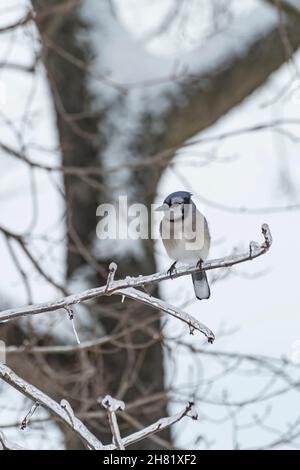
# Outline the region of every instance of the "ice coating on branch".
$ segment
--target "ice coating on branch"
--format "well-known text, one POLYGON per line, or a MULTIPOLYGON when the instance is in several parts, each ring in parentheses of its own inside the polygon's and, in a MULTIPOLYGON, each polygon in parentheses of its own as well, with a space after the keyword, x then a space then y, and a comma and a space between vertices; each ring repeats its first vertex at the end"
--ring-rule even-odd
POLYGON ((124 411, 125 409, 125 405, 124 401, 115 399, 109 395, 106 395, 102 401, 101 403, 103 407, 111 411, 111 412, 124 411))

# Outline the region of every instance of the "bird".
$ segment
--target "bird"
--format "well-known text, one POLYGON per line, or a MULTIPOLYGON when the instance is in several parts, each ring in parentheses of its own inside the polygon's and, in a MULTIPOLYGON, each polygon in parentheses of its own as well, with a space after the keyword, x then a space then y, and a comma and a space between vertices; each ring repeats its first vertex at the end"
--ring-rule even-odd
MULTIPOLYGON (((192 194, 186 191, 177 191, 168 195, 161 206, 155 209, 165 214, 160 224, 160 234, 163 244, 168 255, 174 262, 167 271, 172 280, 177 262, 190 263, 195 262, 196 266, 201 267, 208 255, 210 246, 210 236, 208 224, 206 218, 197 208, 191 198, 192 194)), ((205 270, 191 274, 196 298, 200 300, 210 298, 210 288, 205 270)))

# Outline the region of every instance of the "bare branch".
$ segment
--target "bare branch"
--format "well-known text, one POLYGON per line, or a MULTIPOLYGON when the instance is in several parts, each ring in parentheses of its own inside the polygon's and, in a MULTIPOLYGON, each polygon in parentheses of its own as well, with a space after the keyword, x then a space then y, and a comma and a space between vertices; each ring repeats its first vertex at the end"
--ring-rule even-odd
MULTIPOLYGON (((121 295, 133 298, 139 301, 147 304, 177 318, 205 334, 210 341, 215 337, 211 331, 188 314, 153 297, 144 293, 137 291, 135 288, 153 284, 169 279, 169 274, 165 271, 146 276, 130 277, 120 280, 112 282, 108 288, 104 286, 88 290, 78 294, 70 295, 54 302, 48 302, 14 309, 6 310, 0 313, 0 322, 6 322, 23 316, 32 315, 37 315, 42 313, 51 312, 62 309, 68 309, 73 305, 91 300, 107 295, 121 295)), ((265 240, 261 245, 251 241, 249 250, 245 253, 231 255, 226 257, 213 260, 205 261, 200 268, 193 265, 183 266, 172 276, 175 278, 188 275, 200 271, 206 271, 221 268, 227 268, 231 266, 255 259, 264 254, 268 251, 272 243, 272 236, 268 225, 264 224, 261 229, 265 240)))
POLYGON ((70 322, 71 320, 72 327, 77 344, 79 345, 81 344, 78 333, 77 332, 74 319, 74 312, 69 305, 65 309, 68 315, 70 322))
POLYGON ((33 19, 33 12, 31 11, 29 11, 24 17, 11 24, 8 25, 0 28, 0 33, 5 33, 13 30, 17 28, 25 25, 33 19))
POLYGON ((147 318, 138 324, 136 323, 123 329, 117 333, 113 334, 110 334, 93 339, 79 342, 81 344, 62 344, 58 345, 36 346, 32 346, 26 343, 20 346, 16 346, 12 345, 5 348, 5 354, 10 354, 12 355, 28 353, 37 354, 66 354, 78 351, 97 348, 119 339, 144 327, 146 327, 157 320, 157 317, 154 315, 147 318))
POLYGON ((65 403, 59 404, 33 385, 28 383, 17 375, 7 366, 0 363, 0 378, 23 394, 25 396, 35 402, 37 402, 53 415, 68 426, 73 431, 77 434, 89 449, 98 450, 103 449, 103 445, 85 426, 80 420, 73 415, 71 418, 69 411, 65 408, 65 403))
MULTIPOLYGON (((28 398, 35 402, 25 419, 27 425, 29 419, 37 408, 38 404, 42 406, 52 414, 55 418, 60 420, 76 433, 86 445, 88 449, 99 450, 111 450, 115 449, 124 450, 126 446, 131 445, 173 425, 184 417, 188 416, 195 420, 199 418, 192 402, 188 403, 186 407, 180 412, 172 417, 162 418, 151 425, 122 439, 120 433, 116 417, 116 411, 125 409, 125 402, 114 399, 108 395, 103 399, 102 404, 107 410, 114 441, 114 443, 104 446, 84 425, 75 415, 70 405, 65 399, 59 404, 37 388, 25 381, 17 375, 7 366, 0 363, 0 377, 7 383, 16 389, 28 398)), ((21 448, 13 444, 9 444, 2 433, 0 433, 0 443, 4 449, 8 449, 13 450, 21 448)))
POLYGON ((131 298, 156 309, 158 309, 172 316, 185 323, 189 326, 191 335, 195 329, 196 330, 204 334, 207 338, 209 343, 213 343, 215 336, 211 330, 192 316, 186 312, 162 300, 152 296, 133 288, 128 288, 116 292, 113 294, 119 294, 123 296, 131 298))
POLYGON ((169 427, 176 423, 186 416, 190 417, 195 420, 199 419, 196 411, 192 402, 189 402, 183 410, 177 414, 171 417, 162 418, 153 424, 143 429, 124 438, 123 439, 123 443, 125 447, 126 447, 146 438, 169 427))
POLYGON ((113 438, 113 442, 117 448, 117 449, 122 450, 126 450, 122 440, 116 416, 116 412, 120 410, 123 411, 125 408, 125 402, 113 398, 108 394, 101 402, 102 406, 107 409, 108 417, 113 438))
POLYGON ((1 63, 0 61, 0 69, 4 68, 7 69, 13 70, 18 72, 33 73, 34 73, 35 69, 35 64, 31 65, 28 65, 16 63, 2 61, 1 63))
POLYGON ((1 226, 0 225, 0 230, 7 239, 8 240, 13 239, 19 245, 26 256, 30 261, 38 273, 48 282, 56 288, 66 295, 67 293, 66 289, 61 285, 56 282, 48 273, 46 273, 35 256, 33 256, 23 236, 10 231, 1 226))
POLYGON ((117 264, 113 262, 109 264, 109 272, 107 280, 106 289, 105 287, 105 292, 107 292, 108 291, 110 286, 114 279, 116 271, 117 271, 117 264))
POLYGON ((36 410, 39 406, 40 405, 39 402, 35 402, 32 406, 31 408, 24 418, 21 423, 20 429, 24 431, 29 423, 29 422, 36 410))

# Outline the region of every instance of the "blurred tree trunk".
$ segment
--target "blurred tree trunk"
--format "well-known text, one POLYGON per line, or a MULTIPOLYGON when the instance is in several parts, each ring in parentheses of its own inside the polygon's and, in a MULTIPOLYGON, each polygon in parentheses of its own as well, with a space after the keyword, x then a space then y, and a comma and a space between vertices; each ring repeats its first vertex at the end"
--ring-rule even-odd
MULTIPOLYGON (((47 72, 55 109, 62 156, 62 164, 66 166, 89 167, 98 167, 99 171, 93 185, 75 176, 64 176, 64 183, 67 206, 68 228, 67 274, 69 279, 80 268, 85 266, 87 261, 78 251, 78 243, 75 248, 74 238, 91 254, 97 224, 96 209, 99 203, 109 202, 112 198, 101 172, 102 167, 101 152, 105 142, 101 129, 101 120, 104 116, 93 112, 91 105, 94 98, 88 88, 87 80, 90 56, 89 44, 79 42, 78 38, 88 26, 83 23, 76 7, 63 13, 61 9, 52 15, 44 15, 47 9, 60 5, 61 1, 51 0, 34 0, 33 4, 37 15, 37 22, 43 46, 43 59, 47 72), (65 58, 66 53, 75 58, 81 63, 80 67, 65 58)), ((131 366, 140 368, 135 383, 129 386, 122 398, 126 403, 140 398, 144 395, 164 391, 164 360, 161 342, 157 341, 144 351, 136 353, 135 363, 131 366)), ((156 271, 152 241, 146 241, 144 255, 140 258, 134 257, 129 253, 122 256, 122 260, 118 264, 118 259, 113 259, 119 266, 118 275, 126 275, 149 274, 156 271)), ((112 354, 106 354, 103 359, 105 371, 104 375, 108 381, 105 392, 113 395, 118 394, 121 379, 128 368, 128 357, 123 348, 112 354)), ((139 409, 138 418, 145 426, 167 414, 166 400, 162 400, 160 404, 148 412, 139 409)), ((149 177, 148 191, 142 183, 135 182, 136 194, 139 202, 147 204, 151 203, 155 194, 157 177, 153 183, 149 177)), ((89 281, 93 286, 105 283, 111 257, 109 252, 97 261, 104 265, 103 274, 89 274, 89 281)), ((132 302, 132 313, 138 323, 149 315, 153 315, 153 311, 144 306, 137 306, 132 302)), ((127 339, 130 344, 149 342, 149 333, 145 334, 141 329, 127 339)), ((100 321, 106 332, 112 332, 119 320, 100 317, 100 321)), ((57 366, 61 372, 65 368, 67 374, 70 369, 70 359, 62 355, 56 358, 57 366)), ((93 421, 86 424, 107 443, 110 432, 103 432, 93 421)), ((151 449, 161 447, 150 439, 137 444, 138 448, 151 449)), ((71 436, 67 436, 67 447, 78 448, 78 442, 74 442, 71 436)), ((160 323, 158 319, 152 326, 154 334, 160 330, 160 323)), ((165 430, 159 437, 170 440, 169 430, 165 430)), ((126 434, 137 429, 124 425, 126 434)), ((104 302, 105 306, 116 303, 115 298, 104 302)), ((130 309, 130 302, 126 300, 126 308, 130 309)), ((94 360, 97 371, 98 357, 94 360)), ((94 396, 95 406, 99 409, 94 396)), ((118 313, 122 317, 122 309, 118 313)))

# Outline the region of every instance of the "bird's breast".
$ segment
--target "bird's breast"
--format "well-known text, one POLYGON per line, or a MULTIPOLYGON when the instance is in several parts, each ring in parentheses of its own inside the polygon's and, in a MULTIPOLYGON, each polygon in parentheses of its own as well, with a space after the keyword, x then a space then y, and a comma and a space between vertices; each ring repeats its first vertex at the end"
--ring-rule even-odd
POLYGON ((168 218, 164 217, 160 225, 160 232, 162 240, 168 255, 172 259, 184 262, 193 262, 207 257, 209 248, 209 236, 208 231, 206 232, 204 225, 199 227, 195 231, 191 220, 188 219, 184 220, 180 219, 172 222, 168 218))

